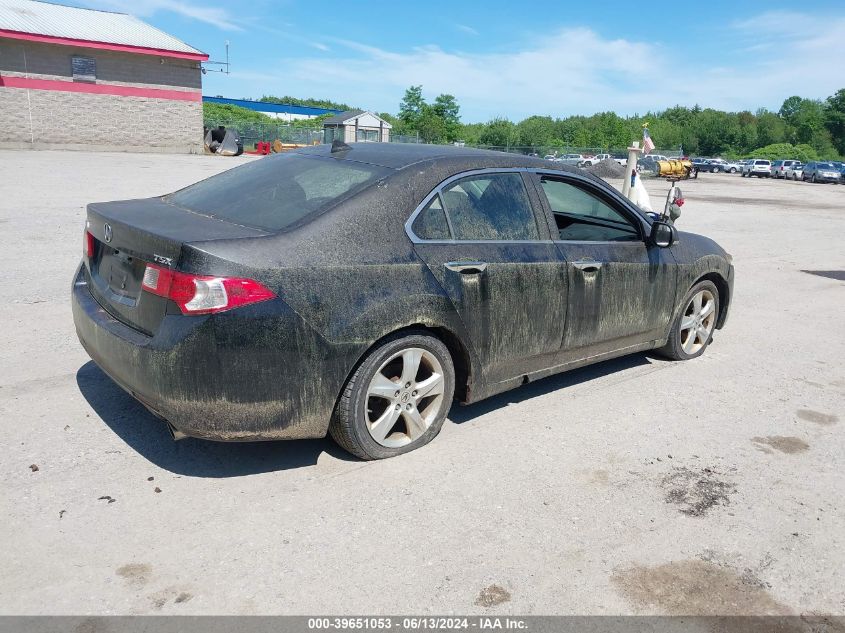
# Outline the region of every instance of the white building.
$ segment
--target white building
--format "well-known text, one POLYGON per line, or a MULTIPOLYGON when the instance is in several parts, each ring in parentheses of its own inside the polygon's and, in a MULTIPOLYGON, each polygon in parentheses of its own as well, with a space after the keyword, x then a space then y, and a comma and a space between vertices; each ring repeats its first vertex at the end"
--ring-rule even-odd
POLYGON ((389 142, 389 136, 392 125, 372 112, 356 110, 341 113, 327 119, 323 122, 324 134, 324 142, 329 144, 336 140, 340 140, 347 143, 356 142, 389 142))

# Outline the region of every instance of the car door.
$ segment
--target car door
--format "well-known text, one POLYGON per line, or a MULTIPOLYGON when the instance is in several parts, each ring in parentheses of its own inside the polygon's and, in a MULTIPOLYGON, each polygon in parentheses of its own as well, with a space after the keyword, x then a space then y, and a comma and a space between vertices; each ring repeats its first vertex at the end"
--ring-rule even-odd
POLYGON ((503 381, 549 365, 561 346, 565 321, 567 284, 566 267, 549 234, 539 197, 532 186, 527 186, 519 170, 483 170, 465 173, 447 180, 428 196, 409 219, 407 229, 417 252, 448 295, 464 324, 481 363, 485 381, 503 381))
POLYGON ((623 197, 608 188, 576 174, 542 173, 537 175, 535 183, 546 209, 555 244, 567 262, 568 292, 567 318, 562 345, 561 361, 566 362, 631 347, 662 338, 674 311, 677 268, 670 250, 649 245, 646 239, 647 223, 623 197))

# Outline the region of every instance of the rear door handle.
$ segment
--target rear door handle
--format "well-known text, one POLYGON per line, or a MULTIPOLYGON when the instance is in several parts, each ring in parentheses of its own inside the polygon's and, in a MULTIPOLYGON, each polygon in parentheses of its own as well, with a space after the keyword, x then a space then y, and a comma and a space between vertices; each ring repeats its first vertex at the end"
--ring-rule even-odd
POLYGON ((487 267, 487 263, 478 261, 455 261, 451 262, 447 262, 444 264, 447 269, 462 274, 468 275, 485 273, 487 267))
POLYGON ((583 260, 578 260, 571 263, 577 269, 586 274, 598 272, 602 267, 602 263, 594 260, 588 259, 583 260))

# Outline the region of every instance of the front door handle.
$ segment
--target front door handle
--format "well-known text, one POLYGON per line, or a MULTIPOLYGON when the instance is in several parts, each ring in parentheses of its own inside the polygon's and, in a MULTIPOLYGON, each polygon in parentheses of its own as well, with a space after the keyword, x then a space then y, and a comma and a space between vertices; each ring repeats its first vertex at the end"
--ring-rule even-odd
POLYGON ((599 271, 602 266, 602 262, 598 262, 589 258, 584 260, 578 260, 571 263, 577 269, 586 274, 595 273, 599 271))
POLYGON ((487 267, 487 263, 478 261, 452 261, 444 264, 447 269, 465 275, 480 274, 485 272, 487 267))

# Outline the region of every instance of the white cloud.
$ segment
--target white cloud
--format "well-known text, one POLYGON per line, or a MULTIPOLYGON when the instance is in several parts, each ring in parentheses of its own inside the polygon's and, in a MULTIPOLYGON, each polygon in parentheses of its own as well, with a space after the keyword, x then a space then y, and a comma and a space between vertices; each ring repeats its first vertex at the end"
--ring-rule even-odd
POLYGON ((462 24, 455 24, 455 28, 460 31, 470 35, 476 36, 480 35, 478 31, 472 27, 462 24))
MULTIPOLYGON (((793 94, 823 98, 843 86, 835 52, 845 40, 845 17, 817 18, 796 13, 768 12, 751 21, 730 24, 722 34, 728 43, 720 48, 725 58, 715 67, 709 60, 650 41, 631 39, 609 39, 588 28, 562 28, 509 52, 461 52, 431 44, 394 52, 360 42, 336 39, 336 56, 287 58, 274 83, 288 92, 324 96, 376 110, 396 111, 405 88, 422 83, 427 96, 446 92, 457 96, 465 121, 485 120, 496 115, 517 119, 533 114, 567 115, 611 110, 623 114, 641 113, 678 104, 707 106, 732 110, 778 107, 784 98, 793 94), (776 44, 777 56, 765 50, 776 44)), ((273 92, 275 85, 262 86, 262 92, 273 92)), ((240 92, 251 93, 250 87, 243 85, 240 92)))
POLYGON ((88 0, 83 3, 91 7, 118 11, 142 17, 149 17, 160 11, 170 12, 217 27, 222 30, 231 31, 243 31, 226 9, 177 0, 88 0))

